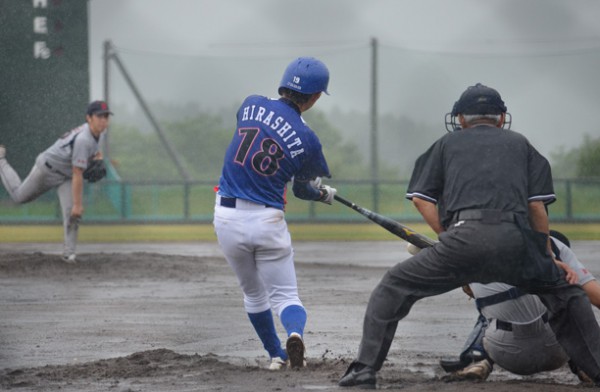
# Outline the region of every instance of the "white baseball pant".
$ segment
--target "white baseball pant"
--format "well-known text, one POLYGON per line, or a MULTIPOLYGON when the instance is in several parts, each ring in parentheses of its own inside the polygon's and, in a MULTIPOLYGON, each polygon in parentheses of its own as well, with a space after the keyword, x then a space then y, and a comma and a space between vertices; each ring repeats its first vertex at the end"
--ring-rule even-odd
POLYGON ((219 204, 220 198, 218 194, 214 217, 214 226, 218 241, 227 261, 235 272, 244 295, 244 308, 249 313, 260 313, 271 308, 279 317, 284 309, 291 305, 303 306, 298 296, 297 283, 291 241, 283 211, 237 198, 235 208, 224 207, 219 204))

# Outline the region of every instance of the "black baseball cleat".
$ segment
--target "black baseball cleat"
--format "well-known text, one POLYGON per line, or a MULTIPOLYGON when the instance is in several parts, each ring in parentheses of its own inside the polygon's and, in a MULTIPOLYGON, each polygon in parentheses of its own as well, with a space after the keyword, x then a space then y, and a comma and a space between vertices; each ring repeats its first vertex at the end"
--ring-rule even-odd
POLYGON ((463 369, 472 363, 471 361, 464 361, 460 359, 441 359, 439 362, 441 367, 443 368, 445 372, 449 373, 458 371, 463 369))
POLYGON ((363 389, 376 389, 376 372, 373 368, 358 362, 353 362, 349 367, 343 377, 339 380, 338 385, 342 387, 357 387, 363 389))
POLYGON ((305 347, 303 341, 301 337, 298 333, 292 333, 287 340, 286 345, 286 350, 288 355, 289 361, 289 367, 293 369, 298 369, 302 368, 306 366, 305 357, 305 347))
POLYGON ((484 359, 489 359, 484 351, 477 349, 470 349, 460 355, 458 359, 452 359, 444 358, 439 361, 440 366, 448 373, 455 372, 465 368, 470 365, 476 362, 482 361, 484 359))

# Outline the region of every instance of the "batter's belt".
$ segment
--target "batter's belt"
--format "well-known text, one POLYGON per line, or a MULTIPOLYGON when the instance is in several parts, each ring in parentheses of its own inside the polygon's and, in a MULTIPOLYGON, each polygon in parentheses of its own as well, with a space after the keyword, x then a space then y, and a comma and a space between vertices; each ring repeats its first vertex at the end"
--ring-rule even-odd
POLYGON ((45 160, 44 165, 47 169, 53 173, 57 173, 66 177, 69 177, 57 169, 52 166, 47 160, 46 162, 45 160))
POLYGON ((238 209, 250 210, 263 209, 268 207, 268 206, 250 201, 238 198, 221 196, 222 195, 217 195, 216 203, 221 206, 224 207, 238 209))

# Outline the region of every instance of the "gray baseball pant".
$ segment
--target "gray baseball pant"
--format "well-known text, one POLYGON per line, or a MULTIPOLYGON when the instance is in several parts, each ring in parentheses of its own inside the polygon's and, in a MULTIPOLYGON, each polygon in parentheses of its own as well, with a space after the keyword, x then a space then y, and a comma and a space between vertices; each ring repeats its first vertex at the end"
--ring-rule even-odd
POLYGON ((539 372, 555 370, 566 364, 569 359, 557 340, 551 327, 541 318, 530 324, 512 324, 510 331, 497 327, 498 320, 492 320, 486 329, 483 339, 484 348, 491 359, 502 368, 516 374, 523 375, 531 375, 539 372))
POLYGON ((50 169, 46 167, 42 158, 39 155, 35 164, 23 182, 18 174, 10 165, 6 159, 0 159, 0 175, 3 185, 13 201, 18 204, 24 204, 34 200, 51 189, 56 188, 61 208, 63 221, 64 233, 63 255, 67 256, 75 253, 78 234, 79 223, 75 220, 71 220, 71 211, 73 204, 73 199, 71 185, 71 178, 50 169))

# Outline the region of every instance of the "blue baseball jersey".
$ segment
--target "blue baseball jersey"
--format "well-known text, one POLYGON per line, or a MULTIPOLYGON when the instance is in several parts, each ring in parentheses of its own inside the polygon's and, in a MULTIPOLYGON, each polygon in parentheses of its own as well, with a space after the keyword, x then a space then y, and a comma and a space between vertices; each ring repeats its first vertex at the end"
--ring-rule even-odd
POLYGON ((296 105, 285 99, 273 99, 256 95, 246 97, 237 114, 237 127, 230 144, 226 151, 222 173, 219 184, 219 195, 240 198, 284 210, 287 183, 294 179, 308 181, 317 177, 330 177, 328 166, 322 152, 322 146, 317 136, 303 120, 296 105))

